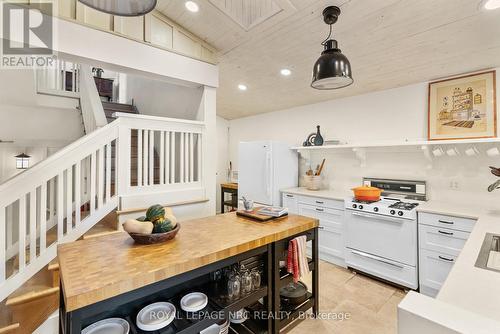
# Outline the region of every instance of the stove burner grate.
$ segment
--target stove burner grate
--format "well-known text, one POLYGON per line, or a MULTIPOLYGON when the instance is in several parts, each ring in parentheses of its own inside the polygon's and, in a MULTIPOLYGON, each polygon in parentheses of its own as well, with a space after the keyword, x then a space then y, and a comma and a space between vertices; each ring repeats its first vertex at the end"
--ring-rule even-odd
POLYGON ((393 209, 404 210, 411 210, 418 206, 420 204, 416 203, 414 203, 402 202, 400 201, 390 205, 389 208, 393 209))

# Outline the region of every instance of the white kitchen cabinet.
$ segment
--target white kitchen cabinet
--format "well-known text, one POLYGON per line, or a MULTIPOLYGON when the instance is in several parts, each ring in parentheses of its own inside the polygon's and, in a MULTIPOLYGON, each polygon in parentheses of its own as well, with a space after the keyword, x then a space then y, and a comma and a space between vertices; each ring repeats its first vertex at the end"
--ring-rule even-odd
POLYGON ((297 198, 298 196, 294 194, 284 193, 282 196, 282 206, 289 209, 289 213, 295 214, 298 214, 298 203, 297 198))
POLYGON ((469 236, 475 223, 473 219, 444 215, 425 213, 418 213, 419 243, 419 274, 420 292, 431 297, 435 297, 439 292, 453 266, 453 265, 469 236))
POLYGON ((457 256, 421 249, 419 254, 420 258, 420 265, 419 269, 420 275, 420 289, 422 293, 431 297, 435 297, 449 274, 456 259, 457 256))
POLYGON ((290 213, 295 213, 301 215, 318 219, 320 224, 319 233, 319 255, 320 259, 345 267, 345 261, 344 222, 344 202, 340 200, 310 196, 293 194, 284 192, 282 199, 283 206, 288 208, 290 213))

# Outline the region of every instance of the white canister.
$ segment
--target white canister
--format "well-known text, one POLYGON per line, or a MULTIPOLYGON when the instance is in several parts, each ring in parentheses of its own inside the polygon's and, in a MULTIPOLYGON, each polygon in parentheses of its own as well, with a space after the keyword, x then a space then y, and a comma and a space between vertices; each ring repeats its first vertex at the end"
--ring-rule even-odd
POLYGON ((309 190, 314 190, 312 191, 320 190, 322 181, 321 180, 321 176, 310 175, 306 175, 305 178, 306 184, 306 188, 309 190))

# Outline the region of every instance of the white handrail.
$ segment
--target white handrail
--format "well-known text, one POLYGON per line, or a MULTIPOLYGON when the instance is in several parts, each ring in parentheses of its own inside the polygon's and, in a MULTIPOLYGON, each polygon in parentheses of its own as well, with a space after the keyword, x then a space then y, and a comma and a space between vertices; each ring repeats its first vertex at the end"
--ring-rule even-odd
POLYGON ((0 185, 0 300, 4 299, 55 257, 58 244, 75 240, 117 207, 118 197, 203 188, 202 171, 202 140, 205 133, 205 124, 201 122, 139 115, 119 115, 115 121, 100 128, 79 139, 26 171, 0 185), (18 256, 17 268, 14 256, 18 256))
POLYGON ((90 66, 82 64, 80 71, 80 103, 84 126, 87 134, 99 128, 104 126, 108 123, 105 114, 98 92, 90 66))

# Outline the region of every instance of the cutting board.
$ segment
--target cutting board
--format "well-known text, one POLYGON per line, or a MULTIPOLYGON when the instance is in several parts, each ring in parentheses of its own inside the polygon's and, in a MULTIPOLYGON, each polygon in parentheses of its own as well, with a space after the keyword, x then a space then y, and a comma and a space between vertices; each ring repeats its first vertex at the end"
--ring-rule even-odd
POLYGON ((261 222, 265 222, 273 219, 280 218, 281 218, 288 215, 287 214, 283 216, 279 217, 275 217, 266 215, 259 214, 258 211, 260 209, 256 209, 252 211, 237 210, 236 213, 239 217, 240 216, 253 219, 261 222))

